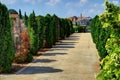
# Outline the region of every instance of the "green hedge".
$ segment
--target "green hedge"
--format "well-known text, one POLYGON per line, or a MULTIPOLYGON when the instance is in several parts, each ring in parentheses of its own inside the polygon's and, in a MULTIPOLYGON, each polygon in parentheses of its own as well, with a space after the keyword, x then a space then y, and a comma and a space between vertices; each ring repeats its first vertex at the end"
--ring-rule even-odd
POLYGON ((9 72, 11 69, 14 58, 15 54, 14 56, 14 48, 12 36, 12 31, 10 23, 9 14, 8 10, 6 6, 0 3, 0 10, 1 8, 0 13, 0 72, 2 70, 4 72, 9 72))
POLYGON ((95 17, 92 23, 91 27, 92 31, 93 41, 95 42, 98 49, 98 50, 100 57, 102 57, 101 65, 101 69, 99 74, 98 74, 96 78, 98 79, 96 80, 120 80, 120 7, 116 6, 113 4, 108 1, 110 0, 106 0, 105 5, 106 3, 106 9, 104 13, 100 15, 95 17), (107 54, 105 52, 106 50, 107 54))
POLYGON ((71 21, 70 20, 61 18, 59 24, 60 22, 60 39, 64 39, 70 35, 70 34, 74 33, 73 25, 71 21))
POLYGON ((110 32, 109 29, 102 28, 103 25, 102 24, 100 18, 99 20, 99 16, 94 16, 96 17, 92 20, 91 27, 91 33, 93 38, 93 42, 96 43, 96 47, 98 50, 99 55, 101 59, 102 59, 108 55, 108 54, 105 48, 106 42, 110 34, 108 33, 110 32))

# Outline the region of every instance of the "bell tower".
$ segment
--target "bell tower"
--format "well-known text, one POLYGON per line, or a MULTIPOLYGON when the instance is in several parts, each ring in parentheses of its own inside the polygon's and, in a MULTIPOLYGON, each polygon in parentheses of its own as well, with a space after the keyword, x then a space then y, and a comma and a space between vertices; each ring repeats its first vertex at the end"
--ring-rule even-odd
POLYGON ((82 12, 80 15, 80 19, 82 20, 83 16, 82 17, 82 12))

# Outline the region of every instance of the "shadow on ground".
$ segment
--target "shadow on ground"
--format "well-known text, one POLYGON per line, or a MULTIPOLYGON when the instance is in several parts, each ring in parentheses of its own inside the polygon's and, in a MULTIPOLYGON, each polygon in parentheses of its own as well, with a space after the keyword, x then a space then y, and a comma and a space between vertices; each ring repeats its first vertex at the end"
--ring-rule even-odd
POLYGON ((56 60, 44 59, 38 59, 34 62, 32 63, 49 63, 57 61, 56 60))
POLYGON ((62 72, 63 70, 62 69, 58 69, 51 67, 46 67, 42 66, 44 67, 38 66, 31 66, 27 68, 23 71, 17 74, 17 75, 24 74, 24 75, 27 74, 25 75, 34 74, 40 74, 49 73, 53 73, 62 72))
POLYGON ((74 46, 70 45, 57 45, 52 48, 76 48, 74 46))
POLYGON ((75 43, 67 42, 62 42, 60 43, 55 44, 58 45, 72 45, 70 46, 75 45, 75 43))
POLYGON ((75 37, 70 37, 68 38, 64 39, 66 40, 79 40, 79 38, 75 37))
POLYGON ((41 56, 51 56, 62 55, 66 55, 68 53, 46 53, 41 56))

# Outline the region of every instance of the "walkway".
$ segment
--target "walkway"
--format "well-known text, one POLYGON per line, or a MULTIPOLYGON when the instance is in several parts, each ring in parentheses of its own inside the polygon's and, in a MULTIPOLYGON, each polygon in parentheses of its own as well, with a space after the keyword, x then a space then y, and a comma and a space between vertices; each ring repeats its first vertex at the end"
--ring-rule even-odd
POLYGON ((16 73, 18 74, 4 75, 0 75, 0 80, 95 80, 95 76, 98 71, 99 67, 98 68, 99 64, 97 53, 97 51, 94 44, 93 44, 90 33, 75 33, 65 40, 60 40, 62 41, 55 46, 49 51, 48 51, 43 55, 39 57, 32 63, 31 63, 29 67, 22 70, 18 72, 16 73))

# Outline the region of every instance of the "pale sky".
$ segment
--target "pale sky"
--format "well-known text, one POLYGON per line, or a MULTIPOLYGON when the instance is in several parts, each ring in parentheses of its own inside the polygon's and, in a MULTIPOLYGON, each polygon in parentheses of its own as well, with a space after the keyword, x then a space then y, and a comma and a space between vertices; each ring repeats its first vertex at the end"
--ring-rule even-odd
MULTIPOLYGON (((86 16, 94 17, 95 15, 103 13, 104 9, 104 0, 0 0, 0 2, 5 3, 9 10, 10 9, 16 9, 14 10, 19 11, 20 8, 22 12, 23 15, 25 11, 26 12, 28 16, 34 9, 36 15, 41 15, 45 16, 48 13, 52 15, 55 14, 60 17, 64 17, 62 18, 73 16, 80 16, 81 12, 83 15, 84 16, 88 17, 86 16)), ((119 0, 111 0, 111 2, 113 2, 118 5, 119 5, 119 0)))

